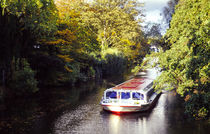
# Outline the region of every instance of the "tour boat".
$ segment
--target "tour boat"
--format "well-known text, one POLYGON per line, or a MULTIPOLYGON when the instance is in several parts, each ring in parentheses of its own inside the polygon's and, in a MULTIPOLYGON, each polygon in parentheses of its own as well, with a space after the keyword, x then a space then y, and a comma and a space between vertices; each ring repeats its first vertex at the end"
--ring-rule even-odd
POLYGON ((155 92, 153 86, 153 81, 152 79, 144 78, 134 78, 132 79, 127 81, 116 86, 105 90, 101 101, 100 103, 102 106, 104 110, 119 113, 124 113, 135 112, 146 111, 153 107, 155 103, 158 99, 161 93, 162 92, 155 92))

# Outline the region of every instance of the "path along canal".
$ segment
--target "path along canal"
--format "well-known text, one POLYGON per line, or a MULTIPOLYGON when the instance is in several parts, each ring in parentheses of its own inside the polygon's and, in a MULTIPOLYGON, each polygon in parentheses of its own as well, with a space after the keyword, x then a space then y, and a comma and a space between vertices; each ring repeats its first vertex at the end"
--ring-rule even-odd
POLYGON ((65 134, 207 134, 210 130, 210 124, 206 121, 189 121, 184 115, 181 98, 173 92, 163 93, 160 97, 155 107, 151 111, 131 114, 121 114, 123 115, 109 113, 102 110, 99 104, 104 90, 122 82, 129 79, 129 75, 124 77, 120 76, 116 76, 106 79, 96 80, 81 84, 71 88, 72 89, 67 88, 47 89, 41 92, 35 97, 24 99, 20 98, 15 101, 6 103, 5 105, 6 109, 0 113, 0 133, 3 134, 65 134))

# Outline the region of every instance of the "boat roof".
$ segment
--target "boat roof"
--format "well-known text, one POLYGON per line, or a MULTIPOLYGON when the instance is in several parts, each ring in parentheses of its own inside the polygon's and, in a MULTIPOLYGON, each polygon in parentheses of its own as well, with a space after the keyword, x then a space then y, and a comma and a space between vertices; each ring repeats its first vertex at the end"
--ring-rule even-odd
POLYGON ((153 80, 146 78, 134 78, 130 80, 129 80, 114 87, 111 89, 115 89, 118 90, 116 89, 123 90, 141 90, 143 89, 153 81, 153 80))

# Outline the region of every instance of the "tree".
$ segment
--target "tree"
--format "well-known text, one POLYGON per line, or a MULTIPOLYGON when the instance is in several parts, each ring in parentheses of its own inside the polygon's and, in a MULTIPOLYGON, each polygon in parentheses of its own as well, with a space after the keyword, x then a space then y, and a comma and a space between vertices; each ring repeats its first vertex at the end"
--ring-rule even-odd
POLYGON ((86 5, 82 7, 82 16, 83 24, 88 27, 91 31, 97 35, 97 39, 100 44, 100 45, 102 52, 109 48, 117 48, 125 54, 131 56, 132 50, 132 48, 136 47, 137 48, 136 46, 140 44, 137 43, 137 38, 140 39, 139 36, 142 36, 141 28, 139 24, 140 19, 139 21, 137 18, 138 15, 141 15, 141 11, 140 7, 143 5, 135 0, 114 1, 94 0, 90 5, 86 5))
POLYGON ((53 55, 62 60, 64 64, 63 65, 63 69, 62 71, 58 70, 60 72, 58 73, 53 73, 56 74, 53 78, 58 78, 54 81, 66 82, 70 82, 73 83, 79 79, 79 78, 84 76, 83 72, 84 73, 88 73, 88 71, 87 71, 91 65, 88 58, 90 57, 87 55, 93 51, 97 51, 99 50, 98 43, 97 43, 95 35, 90 32, 91 31, 79 23, 80 18, 81 16, 80 12, 81 12, 78 7, 81 2, 80 1, 70 0, 63 0, 61 1, 56 1, 56 7, 58 12, 58 16, 57 25, 58 29, 55 33, 55 36, 49 40, 42 40, 42 42, 41 43, 53 48, 55 48, 54 54, 53 55))
POLYGON ((155 45, 157 47, 158 47, 162 46, 163 42, 161 31, 161 25, 157 23, 153 23, 149 22, 150 23, 146 23, 148 24, 144 26, 144 29, 145 35, 148 41, 148 44, 152 45, 150 46, 155 45))
POLYGON ((49 44, 58 46, 57 47, 61 50, 59 54, 64 55, 74 60, 68 63, 69 69, 73 71, 71 73, 75 72, 79 70, 86 73, 89 67, 96 68, 102 65, 101 61, 105 61, 104 66, 108 66, 110 58, 117 58, 118 56, 123 60, 125 55, 133 60, 138 58, 143 55, 143 50, 145 43, 144 38, 142 34, 140 26, 135 18, 140 11, 136 10, 137 2, 125 1, 95 1, 88 3, 80 1, 68 0, 64 0, 56 2, 57 8, 59 12, 59 31, 57 32, 55 40, 48 42, 49 44), (76 70, 72 70, 75 64, 79 64, 76 70), (119 52, 124 54, 124 55, 114 55, 119 52), (108 53, 112 51, 116 51, 113 53, 108 53), (107 50, 112 47, 111 51, 107 50), (141 54, 138 53, 142 50, 141 54), (122 19, 126 19, 123 22, 122 19), (68 34, 66 33, 68 30, 68 34), (105 55, 109 55, 109 59, 108 56, 105 55), (90 59, 94 58, 94 60, 90 59))
POLYGON ((159 54, 159 65, 163 70, 160 77, 157 80, 157 84, 156 88, 162 89, 164 87, 170 90, 175 88, 178 94, 185 97, 186 105, 186 113, 191 116, 198 119, 208 117, 209 115, 210 107, 209 103, 210 99, 209 86, 209 76, 210 58, 209 31, 209 14, 208 16, 209 4, 210 4, 208 0, 180 0, 178 5, 176 6, 175 13, 172 18, 170 25, 170 28, 167 32, 165 36, 167 43, 171 44, 170 49, 163 52, 159 54))
MULTIPOLYGON (((15 72, 18 71, 24 70, 25 67, 28 60, 29 55, 33 53, 35 49, 40 40, 48 38, 53 35, 55 30, 57 29, 56 24, 57 14, 56 16, 56 11, 53 0, 8 0, 2 0, 0 3, 0 27, 1 31, 0 36, 0 58, 1 56, 0 65, 0 73, 4 72, 7 83, 15 77, 15 72)), ((28 73, 31 74, 33 73, 28 73)))
POLYGON ((175 6, 178 4, 179 0, 169 0, 166 7, 164 7, 163 12, 163 17, 164 21, 167 25, 168 27, 170 24, 170 22, 172 18, 173 13, 174 15, 175 10, 175 6))

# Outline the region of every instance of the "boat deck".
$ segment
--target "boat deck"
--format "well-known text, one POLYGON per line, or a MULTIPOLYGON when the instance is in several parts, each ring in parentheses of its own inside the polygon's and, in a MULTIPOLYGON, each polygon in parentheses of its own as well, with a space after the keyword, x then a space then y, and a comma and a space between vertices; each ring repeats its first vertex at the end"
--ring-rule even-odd
POLYGON ((143 88, 146 82, 147 81, 143 78, 134 78, 130 80, 116 86, 111 89, 119 89, 134 90, 139 90, 143 88))

